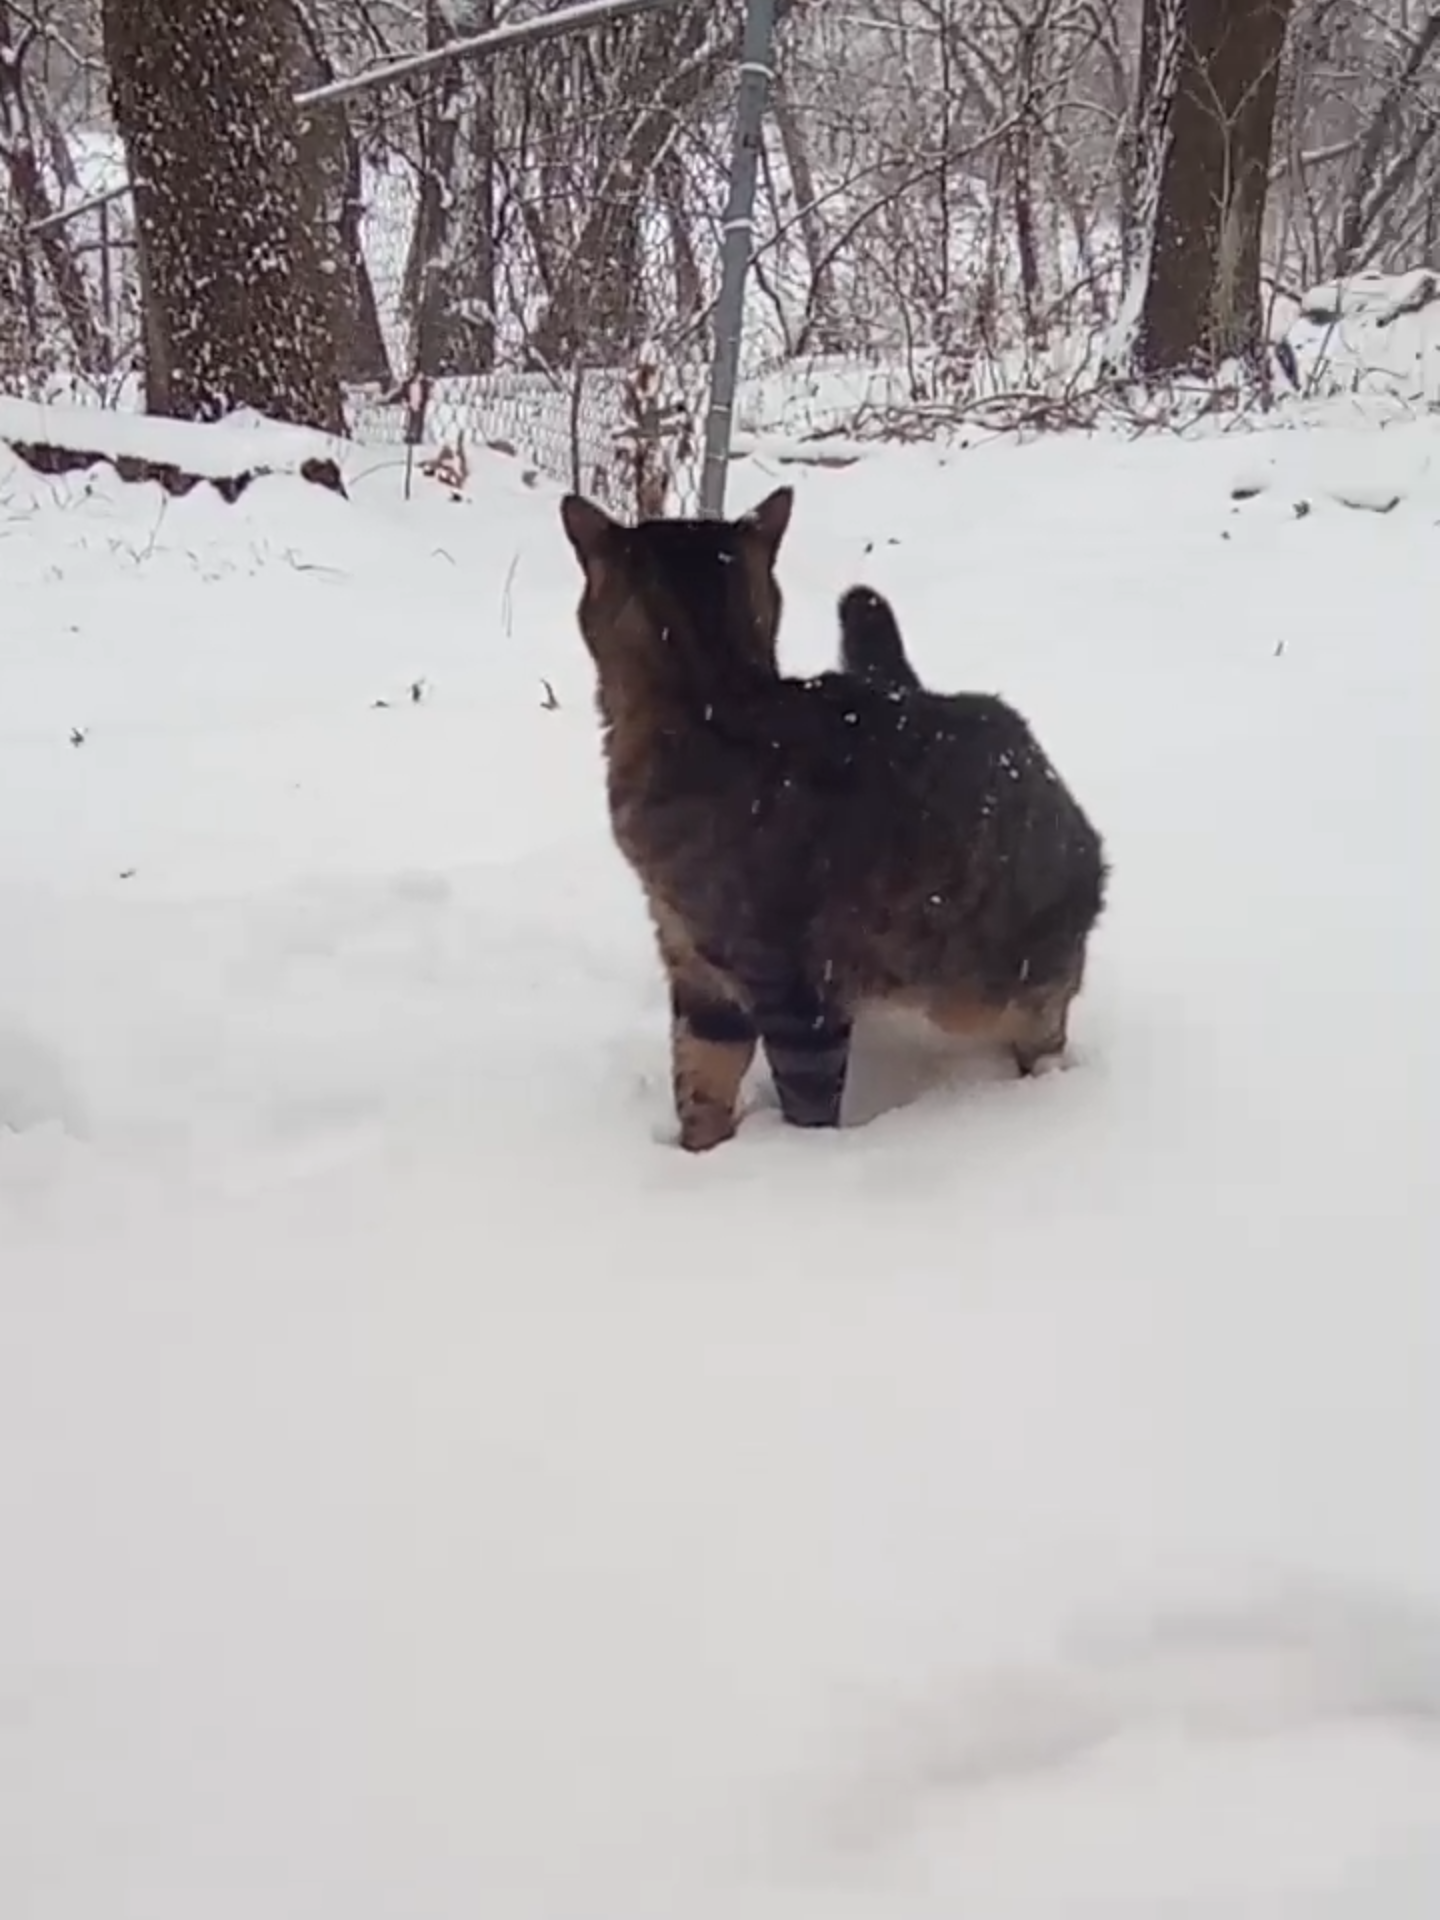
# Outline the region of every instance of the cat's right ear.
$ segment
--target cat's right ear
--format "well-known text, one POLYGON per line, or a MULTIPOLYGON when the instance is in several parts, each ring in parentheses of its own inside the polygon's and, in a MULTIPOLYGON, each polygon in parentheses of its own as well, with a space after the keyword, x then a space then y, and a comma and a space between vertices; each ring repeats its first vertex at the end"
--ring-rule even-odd
POLYGON ((773 567, 777 553, 790 523, 794 500, 794 488, 783 486, 776 489, 740 519, 739 525, 748 532, 758 536, 769 563, 773 567))

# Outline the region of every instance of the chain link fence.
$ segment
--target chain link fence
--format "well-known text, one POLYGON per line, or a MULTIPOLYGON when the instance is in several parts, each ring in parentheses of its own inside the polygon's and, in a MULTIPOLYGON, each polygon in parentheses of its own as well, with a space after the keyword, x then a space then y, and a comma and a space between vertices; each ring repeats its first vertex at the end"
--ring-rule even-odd
MULTIPOLYGON (((495 448, 630 515, 698 510, 703 428, 715 348, 713 310, 720 277, 721 226, 740 51, 741 8, 663 6, 370 85, 344 101, 304 105, 301 154, 334 290, 336 335, 351 430, 365 443, 415 447, 422 458, 459 473, 478 448, 495 448)), ((90 134, 79 184, 89 197, 25 230, 25 244, 0 250, 24 283, 0 307, 21 318, 0 341, 0 378, 8 388, 104 405, 139 404, 142 328, 133 220, 117 141, 90 134), (61 255, 79 276, 91 318, 82 330, 55 266, 61 255)), ((427 33, 437 50, 461 29, 483 35, 495 22, 494 0, 426 7, 427 33)), ((309 41, 301 98, 337 85, 333 49, 309 41)), ((507 10, 506 25, 546 11, 533 5, 507 10)))
MULTIPOLYGON (((683 9, 636 16, 447 68, 419 82, 370 92, 351 103, 342 136, 352 144, 349 174, 361 182, 363 267, 370 283, 360 302, 362 323, 373 308, 374 334, 347 368, 357 433, 380 442, 416 438, 457 455, 461 446, 502 446, 539 470, 630 512, 695 511, 698 501, 701 426, 714 350, 711 317, 719 270, 718 214, 726 187, 724 152, 738 53, 738 9, 683 9)), ((492 10, 477 4, 465 23, 484 31, 492 10)))
MULTIPOLYGON (((336 329, 353 430, 364 439, 452 462, 488 444, 623 511, 694 511, 701 489, 703 428, 717 344, 727 177, 731 167, 746 0, 613 0, 640 10, 602 23, 546 0, 308 0, 303 92, 341 90, 344 105, 307 108, 302 160, 336 288, 336 329), (488 51, 420 71, 412 63, 459 37, 491 35, 488 51)), ((829 459, 857 439, 926 437, 976 419, 988 426, 1075 424, 1107 400, 1129 325, 1126 291, 1145 236, 1133 97, 1140 52, 1136 4, 1017 7, 1004 0, 870 0, 853 7, 775 0, 775 68, 762 135, 734 455, 752 432, 829 459)), ((96 0, 40 0, 0 14, 0 391, 138 406, 142 332, 131 219, 118 143, 103 131, 104 69, 96 0)), ((1400 0, 1357 9, 1299 0, 1280 82, 1281 127, 1269 185, 1266 300, 1278 335, 1319 286, 1434 261, 1440 31, 1400 0)), ((1378 382, 1427 397, 1428 374, 1376 361, 1380 333, 1341 354, 1334 330, 1305 378, 1305 395, 1378 382)))

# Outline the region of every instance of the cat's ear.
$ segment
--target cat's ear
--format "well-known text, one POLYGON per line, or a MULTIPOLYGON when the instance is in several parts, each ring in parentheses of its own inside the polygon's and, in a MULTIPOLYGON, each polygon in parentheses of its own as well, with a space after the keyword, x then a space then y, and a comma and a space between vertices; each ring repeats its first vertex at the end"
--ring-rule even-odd
POLYGON ((740 519, 741 528, 757 536, 764 547, 772 565, 789 525, 794 501, 793 489, 787 486, 775 490, 740 519))
POLYGON ((613 536, 620 530, 617 523, 597 505, 577 494, 567 494, 562 501, 560 511, 562 526, 581 564, 587 571, 601 558, 613 536))

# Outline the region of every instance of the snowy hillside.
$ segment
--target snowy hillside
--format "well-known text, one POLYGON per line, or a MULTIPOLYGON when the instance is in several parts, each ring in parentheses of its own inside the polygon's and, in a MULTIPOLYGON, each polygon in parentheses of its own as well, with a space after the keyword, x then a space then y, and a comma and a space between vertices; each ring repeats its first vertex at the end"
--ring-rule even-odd
POLYGON ((784 1130, 760 1075, 737 1140, 697 1161, 670 1145, 665 997, 635 885, 609 842, 574 567, 549 491, 490 458, 457 503, 427 483, 407 506, 391 455, 350 449, 346 499, 277 474, 230 504, 84 473, 49 481, 0 456, 0 1533, 0 1912, 20 1920, 1428 1920, 1440 1907, 1440 1549, 1430 1463, 1440 1457, 1437 946, 1440 432, 1426 421, 1391 429, 881 452, 839 471, 740 463, 733 505, 795 479, 782 649, 802 669, 830 660, 836 594, 859 577, 892 593, 924 674, 1012 697, 1108 837, 1115 879, 1074 1023, 1074 1070, 1029 1084, 887 1021, 863 1034, 841 1133, 784 1130))

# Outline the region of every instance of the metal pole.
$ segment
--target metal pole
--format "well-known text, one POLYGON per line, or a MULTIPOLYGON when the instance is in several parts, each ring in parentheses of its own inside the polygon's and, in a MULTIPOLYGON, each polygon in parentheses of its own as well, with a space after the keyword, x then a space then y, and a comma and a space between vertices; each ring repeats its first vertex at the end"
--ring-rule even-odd
POLYGON ((776 0, 747 0, 734 141, 723 230, 721 283, 715 307, 715 347, 705 433, 700 495, 701 516, 718 519, 723 513, 744 316, 746 283, 753 252, 753 210, 764 113, 770 79, 776 0))

